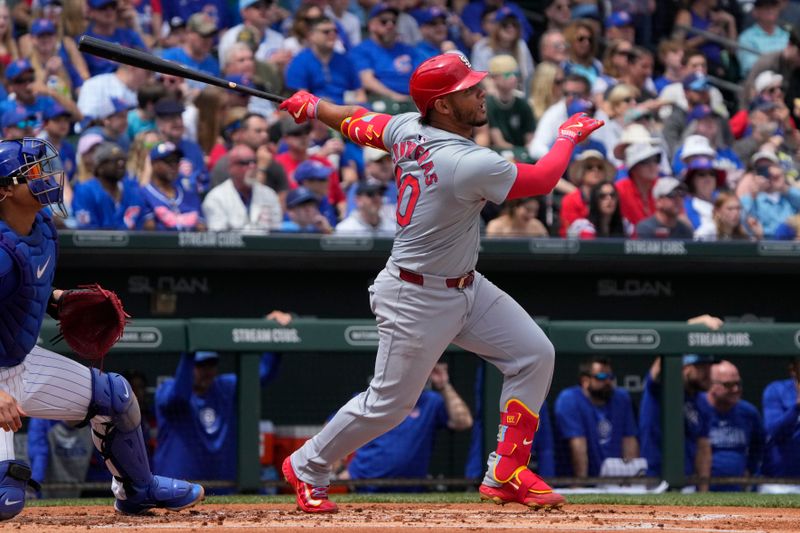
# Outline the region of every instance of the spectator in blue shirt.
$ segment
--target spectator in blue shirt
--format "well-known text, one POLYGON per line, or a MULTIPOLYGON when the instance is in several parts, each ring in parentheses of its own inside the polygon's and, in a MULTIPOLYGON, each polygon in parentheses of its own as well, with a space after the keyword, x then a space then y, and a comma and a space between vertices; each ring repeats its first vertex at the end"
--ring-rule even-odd
MULTIPOLYGON (((760 474, 765 442, 765 430, 758 410, 750 403, 742 399, 742 381, 737 367, 728 361, 721 361, 711 367, 711 386, 705 395, 700 394, 699 407, 708 417, 710 421, 709 437, 712 450, 712 477, 736 477, 755 476, 760 474)), ((709 488, 713 491, 734 491, 743 490, 739 485, 713 485, 709 488)))
POLYGON ((314 194, 318 202, 318 208, 320 212, 328 221, 331 226, 335 227, 338 222, 338 215, 335 207, 328 201, 329 180, 334 170, 332 167, 325 165, 319 161, 309 159, 299 164, 295 170, 294 179, 299 185, 306 188, 314 194))
POLYGON ((38 137, 48 140, 58 150, 68 181, 72 181, 75 175, 77 167, 76 152, 75 146, 65 138, 70 134, 71 114, 61 106, 57 104, 51 108, 44 116, 44 128, 38 137))
POLYGON ((498 10, 503 7, 509 8, 514 14, 522 28, 522 36, 523 40, 527 41, 533 36, 533 30, 524 13, 517 3, 501 0, 473 0, 462 10, 461 17, 464 23, 472 32, 480 34, 485 34, 481 25, 483 13, 488 9, 498 10))
POLYGON ((88 128, 80 134, 84 135, 90 133, 97 133, 101 135, 105 141, 114 143, 118 145, 126 152, 130 151, 131 143, 131 139, 128 135, 128 113, 134 107, 121 99, 112 97, 103 106, 99 108, 99 113, 96 117, 95 126, 88 128))
POLYGON ((126 170, 126 154, 119 146, 106 142, 97 147, 94 153, 95 177, 76 185, 72 207, 79 229, 141 230, 143 219, 143 206, 139 186, 135 180, 123 180, 126 170))
POLYGON ((204 154, 198 143, 183 137, 185 130, 182 114, 185 107, 177 100, 165 99, 156 103, 154 107, 157 131, 163 140, 171 142, 178 147, 183 156, 179 166, 179 173, 182 187, 186 190, 191 189, 202 195, 209 190, 209 175, 206 167, 204 154))
MULTIPOLYGON (((155 400, 158 432, 154 463, 165 475, 180 474, 190 479, 232 481, 236 479, 238 442, 236 400, 237 378, 235 373, 218 374, 219 356, 217 352, 199 351, 193 354, 183 354, 176 370, 175 377, 164 382, 156 389, 155 400)), ((279 362, 278 356, 272 353, 263 353, 260 364, 260 382, 263 386, 276 375, 279 362)), ((288 324, 291 319, 285 312, 279 320, 273 312, 267 317, 277 319, 282 326, 288 324)), ((206 489, 209 494, 229 493, 233 490, 229 488, 206 489)))
MULTIPOLYGON (((711 469, 711 450, 709 438, 709 419, 698 407, 698 401, 701 392, 708 390, 710 383, 710 370, 714 360, 712 356, 688 354, 683 356, 683 386, 685 394, 684 407, 684 420, 685 440, 684 459, 685 475, 695 474, 701 477, 709 477, 711 469)), ((641 400, 639 416, 641 454, 648 460, 648 476, 661 476, 662 439, 661 418, 661 358, 657 358, 646 376, 644 392, 641 400)), ((708 490, 708 483, 698 485, 698 491, 703 492, 708 490)))
POLYGON ((361 83, 370 98, 388 99, 400 102, 409 101, 409 83, 412 72, 421 62, 417 49, 398 41, 397 25, 398 11, 385 4, 377 4, 370 10, 368 24, 369 37, 351 50, 349 56, 359 74, 361 83))
POLYGON ((179 17, 185 21, 190 19, 193 14, 202 13, 206 15, 221 29, 230 28, 232 21, 232 9, 227 5, 230 3, 225 0, 182 0, 178 1, 169 0, 161 2, 163 13, 163 20, 170 21, 175 17, 179 17))
POLYGON ((0 116, 0 128, 2 128, 2 139, 12 139, 16 138, 29 137, 34 135, 34 129, 39 123, 35 115, 28 112, 20 106, 4 110, 0 116))
POLYGON ((555 462, 560 471, 559 475, 579 477, 595 477, 600 475, 602 465, 606 458, 620 458, 627 460, 639 457, 639 447, 632 405, 628 392, 615 386, 613 370, 609 359, 598 356, 579 364, 579 384, 565 389, 559 394, 555 403, 557 451, 563 455, 555 462))
MULTIPOLYGON (((162 54, 163 58, 177 62, 193 69, 202 71, 214 76, 220 76, 221 71, 218 60, 211 52, 219 27, 213 18, 203 12, 193 14, 188 20, 185 38, 182 46, 178 46, 164 50, 162 54)), ((187 79, 186 81, 189 87, 201 89, 206 85, 201 82, 187 79)))
POLYGON ((448 28, 447 23, 448 13, 442 9, 437 7, 431 7, 420 11, 416 15, 422 39, 417 45, 421 60, 425 60, 445 52, 456 49, 456 44, 448 40, 448 28))
POLYGON ((300 51, 289 63, 286 73, 285 85, 293 91, 305 90, 338 104, 345 104, 345 91, 357 91, 349 102, 362 102, 366 99, 360 80, 351 60, 345 55, 335 51, 337 32, 333 21, 326 16, 309 21, 308 47, 300 51))
POLYGON ((328 220, 319 210, 319 202, 317 196, 308 189, 301 186, 288 192, 286 198, 286 203, 288 219, 283 222, 279 231, 291 233, 318 233, 329 234, 333 232, 333 228, 328 220))
MULTIPOLYGON (((783 50, 789 42, 789 32, 778 25, 783 2, 779 0, 755 0, 751 14, 755 22, 739 35, 738 44, 745 48, 754 50, 762 54, 783 50)), ((742 77, 746 77, 752 67, 759 58, 760 55, 740 49, 737 52, 742 77)))
MULTIPOLYGON (((764 476, 773 477, 800 478, 800 411, 800 357, 793 359, 789 365, 789 378, 772 382, 764 389, 762 405, 767 436, 767 445, 763 470, 764 476)), ((800 485, 770 485, 761 487, 761 492, 783 492, 800 493, 800 485)))
POLYGON ((9 64, 6 68, 5 75, 9 98, 0 104, 0 113, 17 108, 23 108, 26 113, 35 117, 36 123, 33 130, 38 133, 42 126, 45 113, 59 102, 75 116, 79 116, 76 105, 72 100, 61 95, 57 101, 51 94, 56 94, 35 80, 34 70, 29 60, 25 59, 19 59, 9 64))
MULTIPOLYGON (((118 4, 116 0, 88 0, 88 12, 87 16, 90 22, 85 34, 87 35, 125 46, 142 50, 146 50, 147 48, 142 38, 136 31, 122 26, 119 19, 118 4)), ((87 53, 82 53, 87 65, 91 76, 112 72, 119 66, 116 62, 87 53)))
MULTIPOLYGON (((456 431, 463 431, 471 428, 473 421, 468 407, 449 381, 448 367, 446 363, 437 363, 429 377, 430 389, 423 390, 410 414, 396 427, 359 448, 345 471, 340 474, 340 479, 403 478, 426 478, 429 474, 429 466, 437 430, 446 428, 456 431)), ((375 487, 369 486, 356 489, 363 492, 416 492, 422 490, 418 487, 375 487)))
POLYGON ((741 198, 743 220, 750 216, 754 217, 759 221, 763 228, 765 238, 774 238, 778 227, 790 217, 800 212, 800 189, 789 184, 782 167, 778 164, 772 163, 756 167, 756 179, 762 181, 761 191, 756 194, 754 198, 747 195, 741 198))

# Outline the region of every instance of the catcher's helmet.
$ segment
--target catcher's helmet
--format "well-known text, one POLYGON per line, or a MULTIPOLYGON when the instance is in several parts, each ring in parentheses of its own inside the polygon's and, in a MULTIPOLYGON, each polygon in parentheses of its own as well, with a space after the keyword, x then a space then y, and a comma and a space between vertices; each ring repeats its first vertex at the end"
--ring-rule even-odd
POLYGON ((54 214, 63 217, 67 216, 63 201, 65 174, 58 153, 51 143, 43 139, 26 137, 27 138, 0 141, 0 186, 8 186, 26 183, 33 196, 44 206, 49 206, 54 214))
POLYGON ((459 53, 445 53, 431 58, 423 62, 413 73, 410 82, 410 94, 420 113, 425 116, 436 99, 445 95, 470 88, 480 82, 486 76, 487 72, 474 71, 466 57, 459 53))

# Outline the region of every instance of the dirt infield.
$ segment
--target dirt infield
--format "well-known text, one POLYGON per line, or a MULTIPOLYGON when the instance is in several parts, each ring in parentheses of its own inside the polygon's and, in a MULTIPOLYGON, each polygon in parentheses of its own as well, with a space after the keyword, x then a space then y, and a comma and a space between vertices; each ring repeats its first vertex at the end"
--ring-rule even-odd
POLYGON ((518 505, 498 506, 490 504, 344 504, 337 515, 316 516, 299 513, 291 504, 201 504, 193 510, 176 513, 157 511, 142 517, 125 517, 115 514, 112 508, 103 506, 61 507, 30 507, 15 519, 0 523, 0 530, 73 532, 94 529, 117 531, 166 530, 170 532, 213 532, 226 530, 295 532, 310 528, 361 533, 413 529, 441 532, 527 530, 574 532, 635 530, 639 531, 739 533, 783 531, 798 531, 800 527, 800 509, 724 507, 699 507, 570 505, 559 511, 529 511, 518 505))

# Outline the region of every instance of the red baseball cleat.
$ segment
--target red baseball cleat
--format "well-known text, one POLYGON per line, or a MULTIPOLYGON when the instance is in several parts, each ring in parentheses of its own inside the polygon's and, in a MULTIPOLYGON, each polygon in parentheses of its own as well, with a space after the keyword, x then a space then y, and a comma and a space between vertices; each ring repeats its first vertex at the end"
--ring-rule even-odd
POLYGON ((490 500, 496 504, 503 505, 510 503, 519 503, 535 509, 542 508, 550 509, 559 507, 567 502, 564 497, 556 493, 537 475, 526 468, 515 473, 512 479, 505 483, 500 487, 492 487, 482 483, 479 490, 481 500, 490 500))
POLYGON ((305 512, 312 513, 334 513, 338 512, 338 508, 336 504, 328 499, 328 486, 322 487, 315 487, 300 480, 296 475, 291 464, 290 457, 287 457, 282 464, 282 472, 285 479, 294 489, 296 496, 297 508, 305 512))

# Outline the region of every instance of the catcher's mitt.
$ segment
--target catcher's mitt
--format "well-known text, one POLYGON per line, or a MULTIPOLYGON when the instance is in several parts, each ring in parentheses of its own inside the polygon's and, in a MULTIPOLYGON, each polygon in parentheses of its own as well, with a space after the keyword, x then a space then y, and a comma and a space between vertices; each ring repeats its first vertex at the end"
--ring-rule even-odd
POLYGON ((98 284, 81 286, 77 289, 63 291, 59 300, 48 305, 48 314, 59 321, 59 339, 63 338, 72 349, 79 355, 89 359, 102 359, 121 337, 129 315, 125 312, 119 299, 114 292, 104 289, 98 284))

